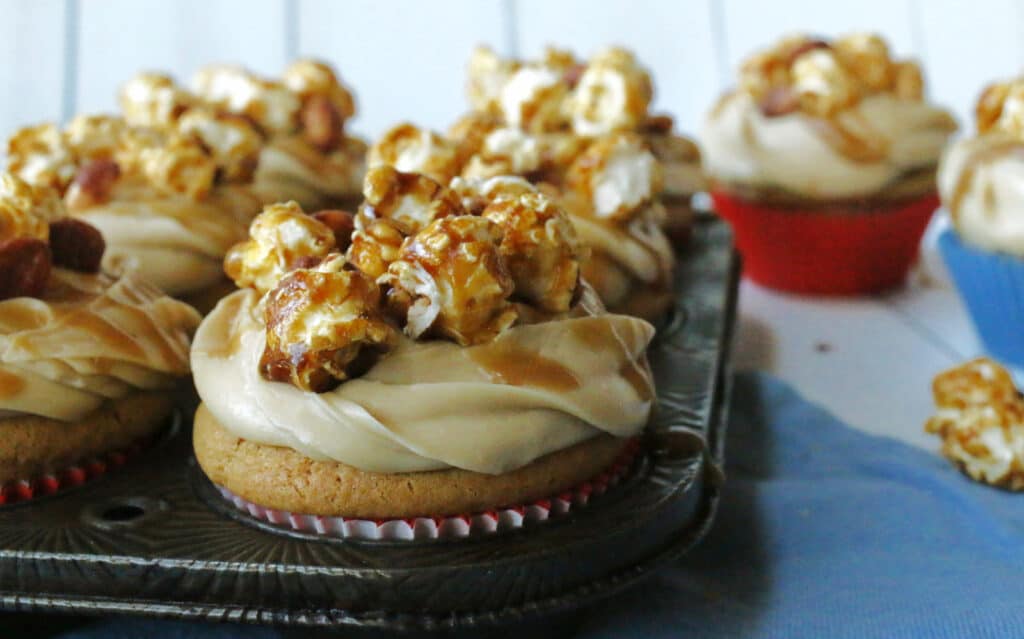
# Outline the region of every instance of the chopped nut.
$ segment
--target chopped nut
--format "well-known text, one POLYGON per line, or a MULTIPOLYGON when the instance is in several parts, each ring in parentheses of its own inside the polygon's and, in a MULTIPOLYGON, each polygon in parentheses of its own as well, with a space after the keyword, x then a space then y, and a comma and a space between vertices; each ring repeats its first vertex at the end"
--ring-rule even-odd
POLYGON ((315 268, 296 270, 288 274, 268 295, 265 307, 267 331, 266 346, 260 361, 261 374, 269 380, 290 382, 303 391, 326 392, 345 380, 360 375, 397 342, 397 330, 386 321, 381 313, 380 292, 374 281, 359 271, 343 270, 344 258, 336 253, 315 268))
POLYGON ((81 272, 90 273, 99 272, 106 245, 103 237, 99 230, 90 224, 80 219, 68 217, 51 222, 49 229, 49 244, 54 265, 81 272))
POLYGON ((251 287, 262 294, 275 288, 284 275, 301 264, 322 259, 336 248, 334 231, 323 223, 304 213, 296 202, 268 205, 251 223, 249 231, 250 239, 235 245, 227 253, 224 263, 225 272, 240 287, 251 287))
POLYGON ((140 73, 126 83, 122 88, 119 95, 120 103, 126 122, 132 126, 149 127, 157 129, 171 127, 183 113, 197 102, 196 98, 177 86, 170 76, 159 73, 140 73))
POLYGON ((63 192, 75 175, 76 166, 72 151, 68 146, 58 128, 51 123, 19 129, 8 141, 7 151, 8 159, 8 170, 29 183, 48 186, 63 192))
POLYGON ((814 49, 798 57, 793 64, 792 70, 794 81, 793 85, 800 98, 801 108, 808 113, 820 117, 829 117, 857 102, 860 97, 856 82, 843 67, 831 51, 824 49, 814 49))
POLYGON ((322 152, 328 152, 336 148, 344 136, 344 121, 336 108, 327 97, 317 95, 307 98, 300 110, 299 117, 303 137, 311 144, 322 152))
POLYGON ((384 165, 390 165, 399 171, 421 173, 442 184, 447 184, 459 171, 460 162, 456 145, 432 131, 420 128, 408 123, 402 123, 392 128, 375 144, 369 150, 367 162, 369 167, 384 165))
POLYGON ((398 258, 405 236, 397 224, 391 220, 384 218, 371 220, 365 228, 357 230, 352 234, 351 242, 346 255, 350 263, 364 273, 376 280, 387 271, 390 264, 398 258))
POLYGON ((79 211, 108 201, 111 191, 121 174, 119 166, 115 161, 108 159, 98 159, 83 164, 78 170, 65 196, 65 201, 69 211, 79 211))
POLYGON ((255 171, 263 142, 262 136, 250 122, 241 116, 226 114, 218 114, 208 109, 200 108, 190 110, 178 120, 177 129, 184 136, 192 138, 208 151, 219 170, 219 176, 228 182, 244 182, 250 179, 255 171))
POLYGON ((529 66, 518 69, 502 87, 499 100, 501 111, 507 125, 529 132, 536 133, 563 128, 566 123, 565 104, 569 94, 567 85, 563 82, 560 74, 546 68, 529 66))
POLYGON ((640 66, 630 52, 617 48, 611 48, 597 54, 590 60, 575 89, 570 105, 573 129, 578 135, 589 136, 603 135, 618 130, 635 130, 646 118, 649 104, 654 94, 649 74, 640 66))
POLYGON ((45 292, 51 269, 50 252, 45 241, 32 237, 19 237, 0 241, 0 301, 17 297, 41 297, 45 292))
POLYGON ((569 310, 579 283, 580 247, 573 225, 565 213, 546 197, 538 193, 529 193, 513 198, 502 198, 488 205, 482 215, 501 227, 503 232, 500 251, 515 284, 515 296, 550 312, 563 312, 569 310))
POLYGON ((242 68, 228 65, 213 65, 200 70, 193 78, 193 89, 203 98, 231 112, 248 117, 268 134, 292 134, 299 126, 298 116, 301 105, 300 98, 282 84, 262 79, 242 68))
POLYGON ((515 176, 503 175, 489 178, 469 178, 457 177, 452 180, 450 187, 459 197, 466 212, 472 215, 480 215, 489 204, 502 199, 514 199, 520 196, 539 192, 537 188, 525 179, 515 176))
POLYGON ((363 192, 365 199, 358 216, 366 220, 385 218, 395 221, 406 235, 413 235, 433 221, 442 217, 460 215, 464 212, 458 196, 428 177, 415 173, 403 173, 389 166, 378 166, 368 171, 364 181, 363 192))
POLYGON ((629 220, 646 206, 662 188, 661 167, 639 135, 631 133, 619 133, 600 138, 578 157, 569 170, 566 178, 567 186, 591 202, 593 216, 619 222, 629 220))
POLYGON ((472 157, 463 171, 463 176, 470 178, 484 178, 502 175, 527 175, 540 169, 542 160, 541 147, 536 138, 515 128, 498 128, 488 134, 478 154, 472 157))
POLYGON ((415 236, 406 241, 397 260, 392 263, 380 283, 389 287, 388 304, 406 319, 405 332, 414 338, 429 334, 451 339, 462 345, 482 343, 492 339, 515 322, 518 312, 508 299, 515 286, 500 254, 501 231, 499 227, 484 217, 456 216, 435 220, 415 236))
POLYGON ((468 75, 467 92, 470 103, 475 110, 483 112, 499 110, 499 101, 502 88, 519 66, 517 62, 501 58, 488 47, 480 46, 475 49, 471 55, 468 65, 468 75))
POLYGON ((334 209, 323 209, 312 214, 313 218, 327 226, 333 231, 335 239, 335 247, 340 252, 345 252, 351 242, 353 233, 355 229, 355 216, 351 213, 347 211, 334 209))

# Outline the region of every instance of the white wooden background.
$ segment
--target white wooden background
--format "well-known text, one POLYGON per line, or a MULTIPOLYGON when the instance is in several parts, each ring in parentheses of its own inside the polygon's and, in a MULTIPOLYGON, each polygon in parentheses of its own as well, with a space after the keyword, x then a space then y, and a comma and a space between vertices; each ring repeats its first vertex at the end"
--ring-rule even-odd
MULTIPOLYGON (((883 33, 900 56, 912 56, 923 62, 932 98, 953 108, 965 124, 979 89, 991 79, 1017 73, 1024 63, 1024 2, 999 0, 583 0, 0 0, 0 86, 0 136, 28 122, 66 119, 75 112, 113 110, 118 85, 139 69, 165 69, 184 79, 207 61, 236 61, 267 73, 276 73, 293 57, 311 55, 331 60, 357 92, 361 109, 353 129, 371 138, 401 119, 442 129, 464 110, 464 64, 473 45, 486 42, 503 54, 536 55, 548 42, 570 47, 585 55, 610 42, 632 47, 653 72, 657 83, 656 109, 672 112, 683 131, 695 132, 707 107, 732 81, 736 65, 748 53, 786 32, 803 31, 832 35, 859 29, 883 33)), ((735 359, 740 367, 772 370, 853 425, 931 448, 936 444, 921 433, 921 424, 931 410, 928 383, 936 371, 979 353, 978 344, 954 292, 948 288, 915 286, 883 297, 846 301, 807 300, 772 293, 745 283, 735 359)), ((935 256, 926 252, 925 263, 935 275, 935 256)))

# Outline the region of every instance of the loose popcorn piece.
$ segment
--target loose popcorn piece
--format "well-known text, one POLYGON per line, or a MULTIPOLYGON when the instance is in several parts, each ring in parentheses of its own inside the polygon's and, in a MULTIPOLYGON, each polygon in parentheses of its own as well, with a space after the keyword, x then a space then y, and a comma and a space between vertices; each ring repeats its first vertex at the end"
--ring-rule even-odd
POLYGON ((529 66, 518 69, 502 87, 499 99, 501 112, 507 125, 529 132, 537 133, 549 130, 558 130, 566 124, 565 105, 568 95, 568 88, 559 73, 543 67, 529 66))
POLYGON ((939 435, 943 440, 942 453, 973 479, 1013 490, 1024 490, 1024 403, 1008 372, 997 363, 987 358, 979 358, 940 374, 934 380, 933 393, 938 413, 925 424, 925 431, 939 435))
POLYGON ((252 287, 262 294, 275 288, 284 275, 289 271, 323 259, 336 248, 334 231, 323 223, 304 213, 296 202, 269 205, 251 223, 249 231, 250 239, 235 245, 227 253, 224 263, 225 272, 240 287, 252 287))
POLYGON ((168 75, 148 72, 138 74, 123 86, 119 95, 119 100, 126 122, 132 126, 163 128, 172 126, 182 114, 197 102, 196 98, 176 85, 175 81, 168 75))
POLYGON ((481 45, 472 52, 468 65, 468 75, 467 92, 470 103, 474 110, 483 112, 492 111, 499 109, 499 101, 502 88, 519 67, 518 62, 501 58, 491 49, 481 45))
POLYGON ((265 378, 274 381, 287 381, 304 391, 326 392, 345 380, 362 374, 397 342, 397 330, 385 320, 381 311, 381 294, 374 281, 359 271, 344 270, 345 257, 335 254, 313 268, 298 269, 288 274, 267 296, 265 307, 267 331, 266 345, 260 361, 260 371, 265 378))
POLYGON ((591 202, 594 216, 616 222, 627 221, 646 206, 662 189, 661 167, 651 152, 647 150, 640 135, 630 133, 617 133, 597 140, 580 155, 569 169, 566 179, 568 187, 581 195, 591 202))
POLYGON ((636 129, 644 120, 653 94, 650 76, 636 61, 632 54, 620 48, 611 48, 594 55, 580 77, 569 106, 573 130, 580 136, 599 136, 618 130, 636 129))
POLYGON ((7 152, 8 158, 8 170, 24 180, 36 185, 46 185, 62 192, 72 180, 77 169, 72 151, 66 143, 59 129, 54 124, 44 124, 20 129, 8 140, 7 152))
POLYGON ((49 224, 65 214, 59 199, 54 191, 44 186, 34 186, 10 173, 4 172, 0 174, 0 242, 21 238, 29 238, 46 242, 49 235, 49 224))
POLYGON ((442 184, 446 184, 459 172, 460 162, 457 146, 453 143, 434 132, 408 123, 403 123, 392 128, 370 148, 367 158, 368 167, 388 165, 392 166, 399 171, 421 173, 442 184))
POLYGON ((71 148, 79 163, 85 160, 112 159, 118 149, 125 134, 127 124, 122 118, 104 115, 78 115, 71 120, 64 133, 66 144, 71 148))
POLYGON ((496 129, 487 135, 478 154, 472 157, 462 173, 465 178, 483 178, 504 175, 527 175, 541 169, 542 149, 536 137, 525 133, 514 127, 496 129))
POLYGON ((457 216, 437 219, 405 243, 397 260, 392 263, 380 283, 389 286, 388 304, 406 319, 405 332, 414 338, 429 334, 451 339, 462 345, 478 344, 492 339, 514 323, 519 313, 509 299, 515 285, 500 255, 501 228, 486 218, 471 216, 457 216))
POLYGON ((792 69, 794 88, 799 96, 801 108, 808 113, 820 117, 828 117, 856 103, 861 97, 855 80, 838 61, 836 55, 827 49, 814 49, 799 56, 793 64, 792 69))
POLYGON ((200 145, 185 137, 177 134, 172 134, 158 147, 147 142, 148 136, 132 134, 129 146, 134 152, 136 159, 133 164, 137 167, 155 189, 168 194, 179 194, 197 200, 205 198, 213 187, 217 172, 217 164, 200 145))
POLYGON ((456 193, 461 200, 463 208, 471 215, 480 215, 489 204, 502 199, 513 199, 523 195, 538 193, 537 188, 525 179, 515 176, 503 175, 489 178, 469 178, 457 177, 452 180, 449 186, 452 191, 456 193))
POLYGON ((229 182, 241 182, 248 181, 255 171, 260 151, 263 145, 263 138, 250 122, 240 116, 216 113, 206 108, 189 109, 177 122, 177 130, 181 135, 195 139, 208 151, 219 170, 218 176, 229 182))
POLYGON ((383 218, 370 221, 366 227, 355 231, 351 237, 351 242, 346 254, 350 263, 364 273, 372 278, 377 279, 387 271, 391 263, 398 259, 405 236, 398 224, 388 218, 383 218))
POLYGON ((566 214, 548 198, 538 193, 529 193, 512 198, 501 198, 486 207, 482 215, 501 227, 503 232, 500 251, 515 284, 515 295, 549 312, 564 312, 569 310, 578 287, 580 266, 580 245, 573 226, 566 214))
POLYGON ((365 199, 357 218, 367 221, 385 217, 396 223, 405 235, 413 235, 438 218, 464 214, 458 195, 424 175, 400 172, 389 166, 378 166, 368 171, 364 181, 363 192, 365 199))
POLYGON ((294 132, 297 128, 301 102, 299 97, 282 84, 262 79, 242 68, 228 65, 212 65, 201 70, 193 77, 193 89, 201 97, 220 107, 249 118, 268 134, 285 134, 294 132))

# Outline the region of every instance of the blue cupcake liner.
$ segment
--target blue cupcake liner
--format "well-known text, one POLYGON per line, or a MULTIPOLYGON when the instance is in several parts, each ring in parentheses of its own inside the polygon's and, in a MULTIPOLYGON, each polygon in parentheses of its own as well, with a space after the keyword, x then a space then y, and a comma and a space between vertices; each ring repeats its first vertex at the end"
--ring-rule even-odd
POLYGON ((948 229, 939 236, 938 244, 946 264, 973 321, 980 338, 987 351, 997 359, 1005 363, 1024 368, 1024 259, 973 247, 962 242, 953 229, 948 229))

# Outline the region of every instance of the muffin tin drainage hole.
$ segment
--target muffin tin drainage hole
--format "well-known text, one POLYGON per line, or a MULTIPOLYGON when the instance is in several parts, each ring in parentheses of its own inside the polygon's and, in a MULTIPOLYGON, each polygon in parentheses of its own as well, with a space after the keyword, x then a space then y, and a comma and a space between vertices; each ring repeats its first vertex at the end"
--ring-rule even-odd
POLYGON ((82 511, 82 518, 85 523, 95 527, 106 529, 122 529, 137 526, 152 519, 168 509, 168 504, 162 500, 145 497, 130 497, 111 500, 88 506, 82 511))

